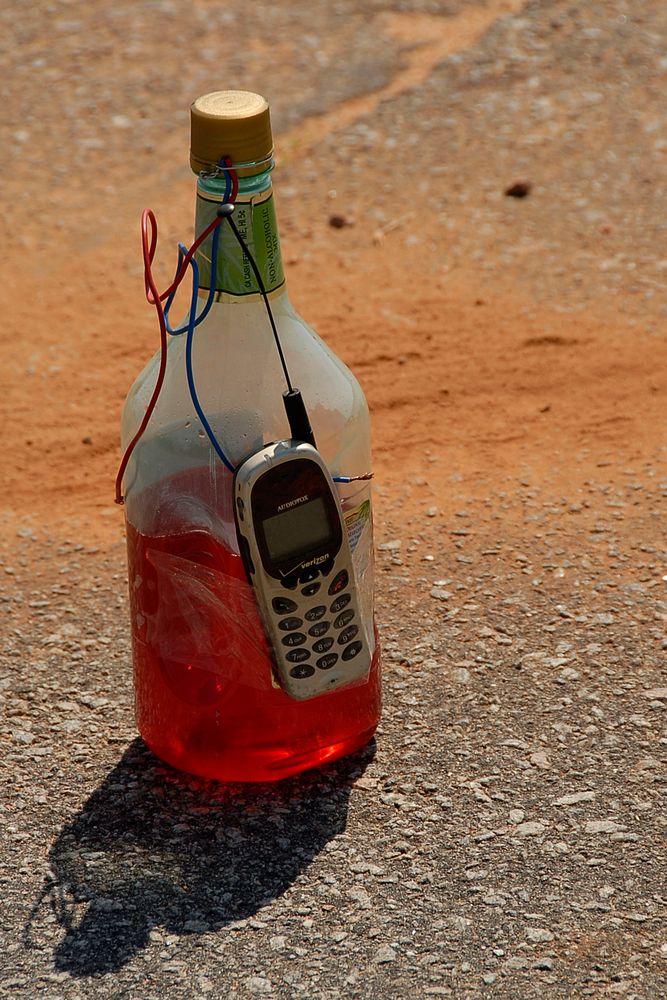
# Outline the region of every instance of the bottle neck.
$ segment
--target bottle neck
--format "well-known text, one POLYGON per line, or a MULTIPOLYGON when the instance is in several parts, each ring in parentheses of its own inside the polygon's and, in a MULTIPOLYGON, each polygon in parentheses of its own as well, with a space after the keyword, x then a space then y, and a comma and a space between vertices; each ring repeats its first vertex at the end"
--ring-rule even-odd
MULTIPOLYGON (((285 281, 271 180, 271 169, 249 177, 240 177, 233 221, 255 260, 267 294, 277 294, 285 289, 285 281)), ((212 236, 203 242, 196 255, 200 273, 200 293, 206 295, 214 281, 217 301, 244 301, 259 297, 260 290, 251 265, 228 224, 223 221, 220 228, 216 273, 212 276, 212 236)), ((224 177, 208 178, 199 177, 197 185, 195 231, 197 237, 215 217, 217 209, 224 197, 226 185, 224 177)))

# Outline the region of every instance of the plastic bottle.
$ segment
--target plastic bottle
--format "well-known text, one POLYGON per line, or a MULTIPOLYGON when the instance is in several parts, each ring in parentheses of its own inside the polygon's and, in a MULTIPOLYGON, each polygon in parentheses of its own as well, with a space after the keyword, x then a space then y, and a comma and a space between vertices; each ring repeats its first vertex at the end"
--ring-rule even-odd
MULTIPOLYGON (((137 725, 145 741, 160 758, 186 771, 222 780, 274 780, 352 752, 372 738, 380 714, 380 653, 374 628, 372 524, 369 483, 355 482, 339 487, 349 533, 368 637, 375 651, 367 680, 305 701, 292 700, 273 679, 270 653, 238 552, 232 507, 232 475, 218 458, 195 412, 185 374, 185 336, 169 339, 167 369, 159 401, 125 471, 125 503, 137 725)), ((191 167, 198 174, 196 228, 200 233, 213 217, 225 190, 225 179, 215 168, 227 155, 240 178, 234 218, 262 272, 293 384, 301 390, 319 449, 333 476, 355 477, 370 472, 369 416, 364 396, 354 376, 294 310, 286 292, 272 193, 272 140, 268 105, 262 97, 244 92, 219 92, 199 98, 191 108, 191 167)), ((265 443, 290 436, 282 401, 284 379, 264 306, 255 280, 231 232, 222 227, 217 275, 210 275, 210 238, 198 250, 202 294, 213 279, 218 292, 209 313, 193 334, 193 360, 198 396, 212 429, 233 465, 265 443)), ((156 354, 131 387, 122 416, 123 448, 137 431, 156 381, 159 359, 156 354)))

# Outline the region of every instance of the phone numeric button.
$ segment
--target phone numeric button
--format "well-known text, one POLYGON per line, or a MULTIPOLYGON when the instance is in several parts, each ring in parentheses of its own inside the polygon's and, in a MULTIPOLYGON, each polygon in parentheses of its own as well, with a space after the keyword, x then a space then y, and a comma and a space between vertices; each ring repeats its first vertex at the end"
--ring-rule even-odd
POLYGON ((334 641, 332 637, 327 637, 318 640, 314 643, 312 648, 316 654, 322 654, 328 652, 332 645, 334 641))
POLYGON ((319 669, 326 670, 331 669, 335 665, 338 660, 338 654, 330 653, 319 658, 316 662, 316 664, 319 669))
POLYGON ((309 621, 316 621, 320 619, 326 612, 326 607, 323 605, 319 605, 314 607, 306 612, 304 617, 309 621))
POLYGON ((338 641, 339 645, 346 645, 357 636, 359 629, 355 624, 347 628, 339 634, 338 641))
POLYGON ((278 622, 278 628, 282 631, 288 631, 290 632, 300 628, 303 624, 303 619, 296 617, 288 617, 278 622))
POLYGON ((308 631, 308 633, 310 636, 318 638, 325 634, 329 630, 331 622, 327 621, 321 621, 312 626, 308 631))
POLYGON ((336 614, 346 607, 349 603, 351 599, 351 594, 346 593, 340 595, 331 603, 330 610, 332 614, 336 614))
POLYGON ((354 618, 354 611, 351 609, 347 609, 340 614, 334 621, 334 626, 336 629, 340 629, 348 625, 350 621, 354 618))
POLYGON ((303 633, 297 632, 293 632, 283 637, 281 641, 284 646, 294 647, 303 645, 306 641, 306 637, 303 633))
POLYGON ((293 649, 285 654, 287 661, 294 663, 301 663, 309 659, 312 653, 306 648, 301 647, 299 648, 293 649))

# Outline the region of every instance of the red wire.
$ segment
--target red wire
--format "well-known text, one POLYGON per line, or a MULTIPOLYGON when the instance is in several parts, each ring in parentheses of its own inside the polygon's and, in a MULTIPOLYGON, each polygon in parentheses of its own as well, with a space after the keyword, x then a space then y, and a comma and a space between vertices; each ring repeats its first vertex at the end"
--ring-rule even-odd
MULTIPOLYGON (((122 482, 128 463, 136 445, 145 431, 161 391, 166 371, 167 359, 167 329, 162 302, 178 288, 187 270, 190 261, 201 245, 222 222, 222 217, 216 217, 194 242, 182 260, 181 265, 171 285, 161 295, 158 291, 152 272, 152 265, 157 245, 158 233, 157 220, 152 210, 146 208, 141 215, 141 236, 146 298, 156 309, 160 331, 160 363, 155 386, 138 430, 127 446, 118 471, 115 483, 115 502, 123 505, 122 482)), ((229 201, 234 205, 238 192, 238 177, 235 170, 230 170, 232 181, 232 189, 229 201)), ((231 167, 231 159, 225 156, 224 160, 226 167, 231 167)))
POLYGON ((157 241, 157 224, 154 213, 149 209, 145 209, 142 214, 141 222, 142 249, 144 261, 144 274, 147 300, 155 305, 160 329, 160 365, 154 389, 139 428, 127 447, 117 474, 115 486, 115 503, 124 504, 124 497, 122 493, 122 480, 134 448, 144 432, 157 402, 165 376, 167 359, 167 335, 165 319, 160 297, 152 274, 151 265, 157 241), (147 239, 148 231, 148 220, 151 224, 151 243, 149 248, 147 239))

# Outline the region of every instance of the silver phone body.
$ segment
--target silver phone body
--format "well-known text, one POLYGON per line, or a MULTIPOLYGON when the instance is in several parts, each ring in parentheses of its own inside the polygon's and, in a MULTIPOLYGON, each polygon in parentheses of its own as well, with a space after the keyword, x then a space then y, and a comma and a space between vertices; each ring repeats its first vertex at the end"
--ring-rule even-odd
POLYGON ((272 649, 278 682, 288 695, 301 701, 335 690, 367 676, 371 663, 371 653, 362 618, 345 522, 337 491, 328 470, 318 451, 307 443, 285 440, 268 445, 246 459, 236 470, 234 484, 234 505, 240 549, 272 649))

